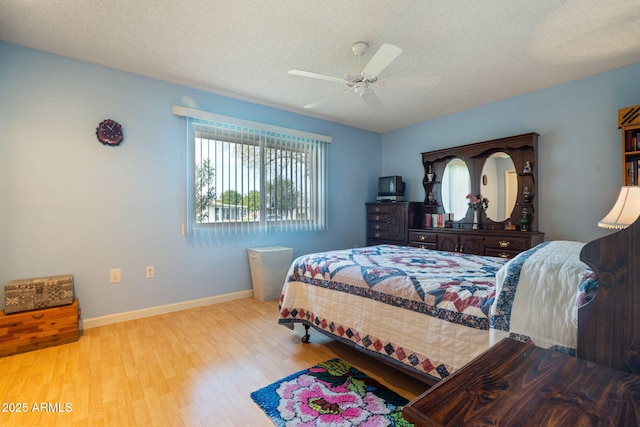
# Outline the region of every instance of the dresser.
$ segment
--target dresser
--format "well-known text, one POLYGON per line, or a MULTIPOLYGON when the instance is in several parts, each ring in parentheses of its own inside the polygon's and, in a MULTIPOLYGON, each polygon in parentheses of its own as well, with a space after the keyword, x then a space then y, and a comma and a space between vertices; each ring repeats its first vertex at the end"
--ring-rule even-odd
POLYGON ((466 228, 462 229, 452 228, 421 228, 424 209, 422 202, 377 202, 375 203, 366 203, 367 221, 367 245, 389 244, 404 245, 436 250, 507 258, 511 258, 520 253, 535 246, 544 240, 544 233, 538 232, 475 229, 466 228))
POLYGON ((405 202, 376 202, 374 203, 366 203, 367 221, 367 245, 389 244, 406 245, 408 236, 408 229, 414 221, 415 208, 419 207, 419 203, 405 202))
POLYGON ((437 426, 640 426, 640 376, 572 357, 506 338, 453 374, 431 388, 404 407, 402 411, 403 417, 418 427, 437 426))
POLYGON ((520 253, 535 246, 543 241, 544 234, 539 232, 508 231, 500 230, 479 230, 463 229, 434 228, 430 229, 410 229, 408 241, 409 246, 446 251, 506 258, 511 258, 520 253))

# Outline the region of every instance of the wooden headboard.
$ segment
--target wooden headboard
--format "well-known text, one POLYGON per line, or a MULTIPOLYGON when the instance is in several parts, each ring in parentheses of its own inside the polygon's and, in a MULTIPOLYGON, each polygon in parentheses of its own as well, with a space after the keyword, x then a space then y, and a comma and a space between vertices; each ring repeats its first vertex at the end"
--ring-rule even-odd
POLYGON ((599 282, 596 296, 578 311, 578 330, 577 357, 635 374, 640 374, 640 219, 628 228, 588 243, 582 248, 581 259, 597 273, 599 282))

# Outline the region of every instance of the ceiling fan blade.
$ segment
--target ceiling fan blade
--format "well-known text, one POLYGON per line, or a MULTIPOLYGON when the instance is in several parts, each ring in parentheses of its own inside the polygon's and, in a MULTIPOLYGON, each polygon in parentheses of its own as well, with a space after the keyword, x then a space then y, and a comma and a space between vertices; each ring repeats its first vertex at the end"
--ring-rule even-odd
POLYGON ((340 78, 321 74, 310 72, 298 70, 289 70, 288 73, 294 75, 318 79, 332 81, 340 83, 348 83, 342 78, 340 78))
POLYGON ((348 88, 347 90, 342 91, 333 93, 326 96, 322 98, 308 104, 303 106, 303 108, 308 109, 314 108, 328 101, 352 90, 352 88, 348 88))
POLYGON ((362 98, 370 109, 376 111, 382 110, 384 107, 380 100, 372 89, 367 89, 361 96, 362 98))
POLYGON ((417 76, 413 77, 409 77, 389 78, 378 81, 375 85, 379 87, 392 88, 401 88, 424 87, 432 87, 436 86, 441 82, 442 78, 441 76, 417 76))
POLYGON ((375 78, 392 62, 402 53, 402 49, 394 45, 388 44, 383 44, 380 48, 364 68, 361 74, 366 78, 375 78))

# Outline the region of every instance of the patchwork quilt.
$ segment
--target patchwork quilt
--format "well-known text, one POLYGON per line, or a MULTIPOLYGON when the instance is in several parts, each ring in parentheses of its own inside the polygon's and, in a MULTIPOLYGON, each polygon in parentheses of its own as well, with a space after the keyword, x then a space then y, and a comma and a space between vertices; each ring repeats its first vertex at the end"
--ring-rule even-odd
MULTIPOLYGON (((496 276, 504 280, 504 274, 499 274, 518 257, 510 261, 505 259, 390 245, 374 246, 311 254, 300 257, 291 264, 280 300, 279 323, 290 326, 295 323, 307 324, 335 339, 382 357, 392 363, 401 365, 438 379, 444 378, 487 349, 492 344, 490 330, 497 324, 501 325, 501 333, 511 334, 510 323, 519 316, 510 310, 514 299, 497 294, 496 290, 504 289, 503 283, 496 284, 496 276), (498 300, 502 310, 495 310, 498 300)), ((535 250, 525 252, 517 276, 526 275, 528 270, 521 267, 535 250)), ((519 339, 529 339, 524 333, 513 333, 519 339)), ((512 283, 504 292, 516 291, 512 283)), ((535 287, 538 283, 531 283, 522 288, 535 287)), ((576 290, 570 304, 575 304, 576 290)))
POLYGON ((487 348, 485 336, 489 328, 489 310, 495 299, 495 274, 507 261, 502 259, 387 245, 372 246, 306 255, 295 260, 290 269, 281 299, 279 323, 300 322, 307 323, 341 340, 379 354, 432 376, 443 378, 473 356, 477 355, 487 348))

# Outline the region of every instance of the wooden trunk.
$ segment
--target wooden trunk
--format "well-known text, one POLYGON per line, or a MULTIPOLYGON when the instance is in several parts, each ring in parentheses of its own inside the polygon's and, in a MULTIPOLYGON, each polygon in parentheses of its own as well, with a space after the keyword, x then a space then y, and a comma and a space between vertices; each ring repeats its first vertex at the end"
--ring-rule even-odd
POLYGON ((79 323, 80 313, 78 299, 76 299, 69 305, 11 314, 0 313, 0 357, 6 356, 77 341, 79 337, 79 323))

